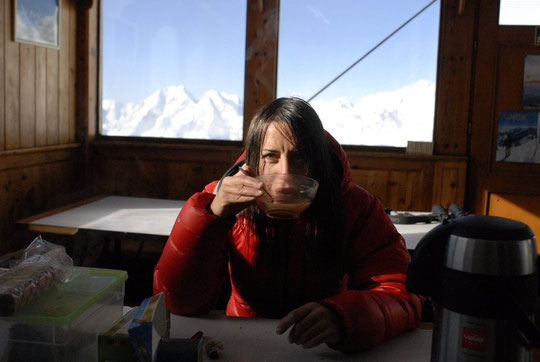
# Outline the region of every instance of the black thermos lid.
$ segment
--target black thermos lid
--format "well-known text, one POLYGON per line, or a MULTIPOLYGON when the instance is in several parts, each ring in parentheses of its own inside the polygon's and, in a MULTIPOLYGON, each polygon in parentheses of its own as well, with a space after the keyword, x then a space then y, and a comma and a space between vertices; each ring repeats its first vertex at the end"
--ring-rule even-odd
POLYGON ((454 221, 455 225, 451 233, 454 235, 473 239, 496 240, 520 240, 531 239, 534 235, 531 229, 525 224, 518 221, 496 216, 469 216, 455 219, 454 221))

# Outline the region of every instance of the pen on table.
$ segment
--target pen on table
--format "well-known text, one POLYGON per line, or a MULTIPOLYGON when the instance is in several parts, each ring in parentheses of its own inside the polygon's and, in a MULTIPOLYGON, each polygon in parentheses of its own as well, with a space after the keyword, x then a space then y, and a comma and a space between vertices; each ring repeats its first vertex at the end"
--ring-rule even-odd
POLYGON ((202 338, 203 334, 203 332, 202 331, 198 331, 189 339, 198 339, 202 338))

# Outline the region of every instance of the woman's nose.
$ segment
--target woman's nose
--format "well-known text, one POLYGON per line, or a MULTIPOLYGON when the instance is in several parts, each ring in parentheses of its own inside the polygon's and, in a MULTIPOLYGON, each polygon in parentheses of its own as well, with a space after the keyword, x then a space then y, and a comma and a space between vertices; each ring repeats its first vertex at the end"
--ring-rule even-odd
POLYGON ((291 170, 290 169, 290 165, 287 159, 285 158, 284 157, 281 161, 280 169, 280 173, 287 174, 289 174, 291 170))

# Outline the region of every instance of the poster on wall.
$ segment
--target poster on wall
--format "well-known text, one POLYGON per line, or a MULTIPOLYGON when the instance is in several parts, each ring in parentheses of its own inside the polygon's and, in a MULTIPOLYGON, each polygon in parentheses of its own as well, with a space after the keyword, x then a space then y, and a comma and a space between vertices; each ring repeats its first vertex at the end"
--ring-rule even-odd
POLYGON ((59 4, 60 0, 14 0, 15 10, 14 33, 15 37, 15 41, 34 45, 38 45, 58 49, 59 47, 59 32, 60 24, 59 4))
POLYGON ((523 87, 523 108, 527 110, 536 109, 540 109, 540 55, 527 55, 525 58, 524 72, 523 87))
POLYGON ((540 140, 539 135, 540 112, 519 112, 508 111, 501 112, 499 120, 497 142, 496 161, 505 162, 536 163, 540 163, 540 140))

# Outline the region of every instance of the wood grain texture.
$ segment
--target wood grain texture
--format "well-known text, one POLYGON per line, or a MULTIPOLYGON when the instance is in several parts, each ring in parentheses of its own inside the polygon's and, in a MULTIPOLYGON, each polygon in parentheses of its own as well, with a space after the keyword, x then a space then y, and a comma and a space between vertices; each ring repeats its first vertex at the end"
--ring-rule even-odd
POLYGON ((68 45, 69 47, 69 82, 68 86, 69 90, 68 114, 69 120, 69 134, 68 143, 72 143, 75 142, 76 127, 75 123, 76 117, 76 78, 77 48, 77 14, 74 2, 67 2, 69 3, 63 10, 69 12, 69 27, 68 31, 69 41, 68 45))
POLYGON ((35 120, 36 109, 35 84, 36 78, 35 45, 20 44, 20 70, 21 68, 20 77, 20 148, 27 148, 35 146, 36 123, 35 120))
POLYGON ((259 108, 273 100, 276 96, 277 74, 277 61, 279 22, 279 0, 265 0, 263 1, 248 1, 247 13, 246 38, 245 83, 244 118, 244 138, 247 133, 250 121, 255 113, 259 108))
MULTIPOLYGON (((537 239, 540 237, 540 194, 515 194, 502 192, 500 193, 491 193, 489 196, 488 215, 499 216, 521 221, 529 226, 535 235, 537 239)), ((540 255, 540 248, 538 252, 540 255)))
POLYGON ((58 130, 58 141, 60 144, 69 142, 70 126, 70 118, 69 107, 70 93, 75 90, 70 90, 69 83, 70 70, 69 66, 70 62, 69 58, 70 54, 69 44, 70 34, 70 11, 65 11, 68 6, 71 6, 71 1, 67 1, 68 4, 63 7, 63 11, 61 11, 60 28, 60 47, 58 57, 58 130))
POLYGON ((498 6, 493 2, 479 2, 479 17, 476 25, 478 30, 477 34, 478 46, 473 83, 471 118, 473 120, 469 142, 470 146, 467 190, 465 203, 479 215, 489 212, 490 194, 495 193, 538 194, 540 182, 540 164, 499 162, 495 161, 499 116, 501 111, 523 111, 522 97, 524 61, 526 55, 540 55, 540 49, 534 45, 534 27, 516 27, 498 26, 498 6))
POLYGON ((5 99, 4 95, 5 81, 5 48, 6 36, 10 33, 6 31, 5 26, 4 13, 10 9, 6 9, 6 1, 0 1, 0 150, 5 149, 5 112, 3 111, 5 108, 5 99))
POLYGON ((46 49, 46 112, 47 134, 47 145, 54 145, 59 143, 59 105, 58 101, 59 97, 58 91, 59 87, 58 70, 59 52, 55 49, 46 49))
POLYGON ((442 9, 440 26, 442 30, 439 41, 436 111, 434 133, 434 150, 436 154, 445 155, 465 155, 467 151, 467 131, 469 119, 470 103, 470 86, 473 69, 474 49, 473 45, 474 37, 474 22, 477 15, 477 1, 471 1, 463 9, 463 13, 459 14, 458 4, 454 1, 442 1, 441 5, 442 9))
POLYGON ((46 48, 42 47, 36 47, 35 52, 36 58, 35 87, 36 87, 35 91, 36 127, 35 125, 36 146, 43 146, 47 145, 47 67, 46 48))
POLYGON ((13 2, 4 0, 5 9, 10 11, 4 11, 4 29, 5 35, 4 52, 5 94, 4 92, 5 108, 5 149, 15 149, 20 147, 20 82, 19 43, 14 42, 10 35, 12 32, 13 20, 11 15, 13 2))

